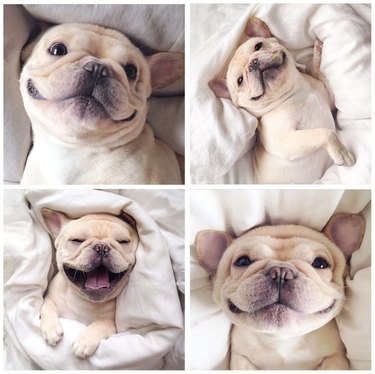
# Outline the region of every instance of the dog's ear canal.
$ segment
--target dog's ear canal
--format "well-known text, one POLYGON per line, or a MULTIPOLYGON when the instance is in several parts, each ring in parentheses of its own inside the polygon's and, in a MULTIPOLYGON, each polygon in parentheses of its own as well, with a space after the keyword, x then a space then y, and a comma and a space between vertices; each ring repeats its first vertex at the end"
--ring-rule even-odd
POLYGON ((184 75, 184 54, 176 52, 161 52, 147 57, 147 61, 150 68, 151 76, 151 84, 153 89, 158 89, 166 87, 170 85, 176 81, 184 75))
POLYGON ((327 225, 323 228, 323 233, 331 240, 341 249, 344 254, 346 259, 349 259, 352 253, 360 247, 364 235, 365 229, 365 222, 364 218, 360 215, 356 214, 350 214, 344 213, 335 215, 328 221, 327 225))
POLYGON ((233 237, 227 233, 222 231, 206 230, 198 232, 195 242, 195 247, 197 258, 199 263, 210 275, 214 275, 216 272, 221 258, 223 254, 227 248, 233 240, 233 237))
POLYGON ((221 98, 231 99, 229 91, 227 85, 226 79, 222 78, 215 78, 208 83, 208 84, 210 88, 214 93, 216 97, 221 98))
POLYGON ((59 211, 51 210, 52 209, 43 208, 41 211, 43 217, 47 227, 49 233, 55 238, 59 235, 60 232, 62 227, 66 224, 72 220, 69 218, 63 213, 59 211))
POLYGON ((247 38, 258 37, 269 38, 273 37, 273 36, 268 27, 263 21, 256 17, 252 16, 248 21, 245 30, 245 34, 247 38))

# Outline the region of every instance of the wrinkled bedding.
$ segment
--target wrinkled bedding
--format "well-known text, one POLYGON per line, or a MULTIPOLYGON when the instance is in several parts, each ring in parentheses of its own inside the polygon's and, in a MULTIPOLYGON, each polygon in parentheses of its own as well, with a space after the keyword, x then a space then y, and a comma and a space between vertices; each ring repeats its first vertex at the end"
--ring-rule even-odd
POLYGON ((197 232, 204 229, 214 229, 226 231, 237 237, 250 228, 264 224, 301 224, 320 231, 334 213, 359 213, 366 219, 366 232, 360 249, 353 253, 350 264, 350 273, 346 278, 346 301, 337 321, 340 333, 347 350, 347 356, 350 361, 351 369, 369 370, 371 365, 371 220, 370 191, 316 190, 207 190, 192 190, 191 195, 190 213, 191 273, 190 343, 191 369, 228 369, 230 321, 212 299, 212 284, 205 270, 197 264, 194 249, 194 242, 197 232))
MULTIPOLYGON (((184 52, 184 5, 53 5, 5 5, 4 10, 4 90, 5 94, 4 99, 4 180, 8 183, 19 183, 32 141, 31 136, 30 122, 24 109, 21 96, 19 91, 20 57, 21 51, 32 31, 37 20, 55 24, 73 22, 84 22, 93 23, 119 30, 125 34, 146 54, 161 51, 171 51, 184 52)), ((154 130, 156 137, 164 141, 178 154, 184 155, 184 77, 171 86, 154 92, 149 100, 149 110, 147 120, 154 130)))
POLYGON ((335 104, 338 110, 336 121, 338 134, 343 142, 355 155, 357 163, 351 168, 335 166, 330 167, 321 179, 314 182, 321 184, 341 183, 352 184, 370 184, 370 177, 371 71, 371 32, 370 5, 326 4, 304 4, 212 5, 200 5, 191 6, 191 179, 193 183, 253 183, 251 164, 257 120, 243 109, 235 108, 229 100, 216 98, 207 83, 216 76, 224 76, 227 64, 233 54, 248 19, 252 15, 257 16, 268 24, 272 32, 293 54, 297 62, 309 70, 314 42, 318 37, 324 43, 321 67, 335 96, 335 104))
POLYGON ((5 365, 7 369, 178 369, 184 368, 183 323, 182 309, 178 294, 183 295, 184 291, 184 190, 160 190, 156 191, 138 190, 101 191, 91 190, 40 190, 36 191, 6 190, 4 212, 4 311, 5 365), (72 341, 85 326, 77 321, 61 319, 64 330, 64 337, 55 348, 44 343, 39 326, 39 313, 43 300, 43 294, 52 275, 50 268, 53 256, 52 244, 41 217, 41 211, 43 207, 59 210, 72 217, 78 217, 89 213, 102 212, 117 214, 123 209, 136 219, 140 242, 136 255, 137 261, 127 286, 119 296, 116 307, 116 322, 118 333, 103 341, 94 355, 84 360, 76 358, 71 353, 72 341))

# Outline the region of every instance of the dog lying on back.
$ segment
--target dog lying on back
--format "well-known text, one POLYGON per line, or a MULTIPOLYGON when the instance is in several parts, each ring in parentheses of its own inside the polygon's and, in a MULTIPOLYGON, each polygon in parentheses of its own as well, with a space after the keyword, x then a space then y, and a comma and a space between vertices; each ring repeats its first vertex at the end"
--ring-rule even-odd
POLYGON ((260 369, 269 370, 279 369, 284 370, 342 370, 349 369, 349 362, 334 319, 340 312, 344 301, 344 278, 346 263, 352 252, 359 248, 364 234, 365 223, 361 215, 339 214, 331 218, 322 233, 303 226, 291 225, 264 226, 252 229, 236 239, 224 231, 205 230, 198 233, 195 242, 196 255, 200 264, 213 278, 214 287, 213 296, 232 323, 230 353, 230 368, 248 370, 260 369))
POLYGON ((29 155, 21 184, 181 184, 181 174, 175 154, 167 145, 156 139, 150 126, 146 123, 147 99, 151 94, 152 89, 168 86, 184 74, 184 54, 171 52, 159 53, 146 57, 121 32, 89 24, 62 24, 49 29, 35 42, 25 48, 23 58, 26 62, 21 73, 20 86, 25 108, 32 122, 33 136, 33 146, 29 155))
POLYGON ((323 43, 317 41, 314 46, 312 76, 299 72, 289 51, 273 37, 267 25, 256 17, 251 17, 246 27, 243 43, 239 46, 230 62, 225 79, 216 78, 208 83, 217 97, 230 99, 235 106, 244 108, 258 119, 258 133, 253 162, 256 183, 311 183, 321 178, 333 161, 336 165, 350 166, 355 163, 355 158, 341 142, 335 132, 335 123, 331 111, 333 107, 329 92, 318 78, 325 81, 319 70, 323 43))

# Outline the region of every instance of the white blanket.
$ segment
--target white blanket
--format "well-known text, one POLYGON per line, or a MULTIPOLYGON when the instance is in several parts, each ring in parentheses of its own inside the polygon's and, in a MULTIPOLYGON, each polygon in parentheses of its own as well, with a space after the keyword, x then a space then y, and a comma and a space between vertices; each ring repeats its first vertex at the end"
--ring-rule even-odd
POLYGON ((334 213, 361 213, 366 221, 366 232, 360 249, 353 253, 350 264, 350 274, 346 279, 346 301, 343 309, 337 320, 341 336, 347 350, 347 356, 353 369, 370 369, 371 359, 371 234, 371 220, 370 191, 314 190, 207 190, 192 190, 191 195, 190 237, 191 249, 191 292, 190 325, 191 369, 228 369, 230 321, 212 299, 212 285, 207 273, 197 263, 194 250, 194 242, 197 232, 203 229, 212 229, 223 230, 238 236, 253 227, 264 224, 300 224, 320 231, 334 213))
MULTIPOLYGON (((19 89, 20 63, 21 51, 29 37, 37 20, 55 24, 73 22, 82 22, 93 23, 116 29, 126 35, 146 54, 161 51, 173 51, 184 52, 184 5, 56 5, 8 5, 4 6, 4 93, 4 144, 4 180, 8 183, 18 183, 22 175, 27 156, 31 145, 31 135, 30 122, 24 109, 19 89)), ((174 85, 154 92, 149 100, 149 109, 147 120, 155 132, 155 136, 167 143, 176 152, 184 156, 184 78, 180 78, 174 85)))
POLYGON ((182 313, 177 290, 184 293, 184 192, 176 190, 160 190, 156 191, 136 190, 111 192, 78 190, 34 191, 6 190, 4 213, 4 303, 6 369, 180 369, 184 366, 182 330, 183 326, 182 313), (119 333, 102 342, 94 355, 84 360, 75 358, 71 350, 72 342, 85 325, 75 321, 63 319, 64 337, 56 347, 50 347, 43 340, 39 325, 39 313, 48 281, 51 277, 50 266, 53 252, 51 240, 45 229, 40 211, 44 207, 59 210, 72 217, 98 212, 117 214, 123 209, 136 218, 140 241, 136 255, 137 261, 127 286, 118 298, 116 309, 116 323, 119 333))
POLYGON ((253 183, 251 163, 257 120, 243 109, 235 108, 229 100, 216 98, 207 83, 216 76, 223 76, 227 65, 236 48, 240 36, 250 15, 255 15, 267 23, 271 31, 293 54, 297 62, 309 68, 311 62, 313 45, 317 37, 324 42, 321 70, 327 78, 335 97, 335 104, 338 110, 336 123, 339 136, 343 142, 355 155, 357 162, 350 168, 333 165, 317 183, 370 183, 371 95, 371 42, 370 5, 324 4, 262 4, 246 6, 242 5, 200 5, 191 7, 191 171, 191 179, 193 183, 253 183))

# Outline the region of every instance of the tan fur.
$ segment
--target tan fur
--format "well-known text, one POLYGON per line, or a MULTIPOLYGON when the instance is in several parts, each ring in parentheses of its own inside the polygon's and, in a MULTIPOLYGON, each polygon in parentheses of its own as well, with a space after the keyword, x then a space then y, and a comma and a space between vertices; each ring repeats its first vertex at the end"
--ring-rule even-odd
POLYGON ((181 176, 175 154, 167 145, 156 139, 150 126, 146 124, 147 100, 152 91, 151 81, 155 74, 161 75, 158 85, 171 83, 182 75, 183 55, 175 53, 155 54, 152 59, 147 60, 137 48, 123 35, 119 32, 94 25, 84 24, 66 24, 51 28, 38 40, 29 56, 21 74, 20 85, 25 107, 32 123, 34 142, 21 183, 34 184, 110 184, 181 183, 181 176), (87 63, 98 63, 107 68, 107 77, 100 77, 102 85, 96 83, 92 92, 100 96, 101 111, 98 104, 84 104, 81 98, 91 97, 84 88, 87 84, 87 63), (64 43, 69 51, 66 55, 54 56, 47 51, 56 42, 64 43), (127 77, 124 68, 128 63, 137 67, 137 76, 134 81, 127 77), (172 60, 170 71, 162 74, 160 68, 163 64, 158 61, 172 60), (36 98, 30 95, 28 88, 30 81, 37 90, 40 96, 36 98))
POLYGON ((109 337, 117 332, 115 322, 116 298, 127 284, 129 279, 130 273, 136 261, 135 255, 139 240, 136 230, 127 223, 117 217, 106 214, 88 215, 76 220, 71 220, 62 213, 46 209, 42 212, 47 225, 55 240, 57 266, 59 271, 49 285, 43 306, 41 310, 41 326, 43 337, 49 345, 54 346, 63 338, 63 330, 58 317, 80 321, 87 326, 77 338, 74 343, 72 349, 75 356, 85 358, 93 354, 99 345, 101 340, 109 337), (67 275, 64 269, 66 267, 80 271, 88 272, 99 262, 98 255, 94 249, 97 244, 107 244, 110 250, 100 266, 104 266, 113 273, 128 272, 112 287, 94 292, 72 281, 67 275), (72 239, 80 239, 83 243, 77 243, 72 239), (121 244, 125 240, 130 242, 121 244))

